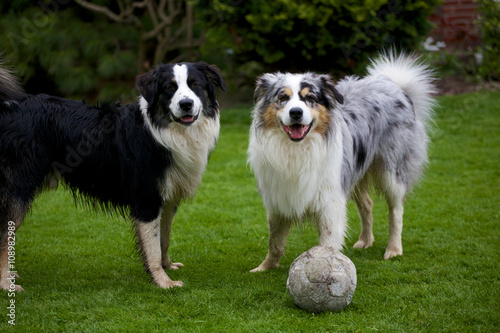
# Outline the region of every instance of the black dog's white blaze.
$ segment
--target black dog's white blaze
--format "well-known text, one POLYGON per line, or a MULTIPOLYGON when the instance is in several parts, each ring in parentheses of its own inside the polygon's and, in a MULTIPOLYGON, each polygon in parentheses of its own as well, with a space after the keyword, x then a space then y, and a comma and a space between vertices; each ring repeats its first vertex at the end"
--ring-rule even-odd
POLYGON ((161 266, 174 269, 182 265, 172 263, 168 254, 170 228, 176 208, 182 199, 193 195, 205 169, 210 151, 215 147, 219 131, 219 114, 215 91, 217 87, 225 91, 225 84, 216 68, 204 63, 183 63, 176 65, 161 65, 137 78, 137 86, 141 94, 140 102, 127 105, 109 104, 94 107, 78 102, 51 96, 25 94, 8 71, 0 67, 0 279, 0 288, 7 289, 7 252, 6 239, 8 221, 13 220, 18 227, 36 195, 57 177, 66 183, 78 200, 94 208, 128 213, 135 224, 137 238, 147 271, 158 286, 165 288, 183 284, 169 279, 161 266))
POLYGON ((191 124, 198 119, 200 113, 203 107, 202 103, 195 90, 199 91, 201 83, 197 81, 195 77, 189 77, 188 73, 188 69, 186 65, 176 65, 173 69, 174 76, 177 89, 173 97, 169 106, 172 111, 173 117, 175 121, 188 125, 191 124))

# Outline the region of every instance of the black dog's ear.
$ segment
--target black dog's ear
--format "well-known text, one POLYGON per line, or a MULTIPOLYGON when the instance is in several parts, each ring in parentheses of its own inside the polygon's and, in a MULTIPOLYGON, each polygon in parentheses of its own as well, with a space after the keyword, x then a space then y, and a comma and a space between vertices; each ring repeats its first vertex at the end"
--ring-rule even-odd
POLYGON ((198 68, 205 74, 207 78, 215 87, 219 87, 224 93, 227 89, 226 84, 222 78, 220 71, 217 66, 208 64, 203 62, 198 62, 200 63, 197 63, 198 68))
POLYGON ((338 103, 343 104, 344 102, 344 98, 342 94, 336 89, 331 77, 328 75, 321 75, 321 79, 324 85, 329 93, 330 97, 334 98, 338 103))
POLYGON ((265 96, 267 92, 270 92, 271 87, 276 83, 278 79, 278 74, 266 73, 257 78, 256 84, 256 88, 254 92, 254 103, 256 103, 260 100, 265 96))
POLYGON ((143 96, 150 105, 154 104, 156 98, 157 82, 157 69, 154 69, 146 73, 137 76, 136 83, 137 88, 142 96, 143 96))

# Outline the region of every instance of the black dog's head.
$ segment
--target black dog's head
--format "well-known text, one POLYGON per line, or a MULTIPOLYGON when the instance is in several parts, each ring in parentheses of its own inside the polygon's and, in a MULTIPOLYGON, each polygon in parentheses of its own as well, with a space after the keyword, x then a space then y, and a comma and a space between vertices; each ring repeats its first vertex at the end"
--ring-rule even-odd
POLYGON ((218 105, 215 93, 217 86, 226 92, 226 85, 221 76, 217 67, 202 62, 194 63, 161 64, 147 73, 138 76, 136 85, 142 96, 141 104, 144 109, 144 101, 147 102, 147 112, 153 123, 160 126, 166 126, 173 121, 186 126, 193 124, 199 117, 201 113, 205 116, 213 118, 218 114, 218 105))

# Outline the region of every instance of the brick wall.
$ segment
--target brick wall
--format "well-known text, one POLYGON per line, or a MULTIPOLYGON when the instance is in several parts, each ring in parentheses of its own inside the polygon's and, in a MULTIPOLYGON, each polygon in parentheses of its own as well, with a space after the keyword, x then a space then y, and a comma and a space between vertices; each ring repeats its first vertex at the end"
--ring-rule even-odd
POLYGON ((472 0, 444 0, 442 5, 438 6, 430 19, 436 26, 431 35, 436 41, 445 41, 447 48, 460 49, 465 49, 472 46, 478 46, 481 42, 480 29, 475 25, 478 17, 477 3, 472 0))

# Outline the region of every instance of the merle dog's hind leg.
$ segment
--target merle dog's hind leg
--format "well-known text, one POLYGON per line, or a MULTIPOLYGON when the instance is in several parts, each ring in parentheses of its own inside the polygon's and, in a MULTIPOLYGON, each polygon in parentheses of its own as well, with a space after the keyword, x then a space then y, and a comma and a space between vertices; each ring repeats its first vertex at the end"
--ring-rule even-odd
POLYGON ((406 186, 401 182, 397 180, 396 176, 392 173, 386 173, 383 178, 383 189, 389 208, 389 239, 385 254, 384 255, 384 259, 389 259, 403 254, 402 240, 403 218, 403 205, 406 194, 406 186))
POLYGON ((15 252, 17 248, 16 244, 15 233, 23 220, 29 208, 29 203, 24 203, 20 200, 16 200, 11 196, 0 192, 0 275, 0 289, 12 291, 21 291, 24 289, 19 285, 15 285, 15 280, 19 277, 15 271, 16 264, 15 259, 15 252))
POLYGON ((366 178, 359 183, 354 191, 353 198, 356 204, 362 227, 360 235, 358 241, 354 244, 353 248, 367 248, 372 246, 374 239, 372 227, 373 225, 373 218, 372 214, 373 202, 369 194, 369 184, 366 178))

